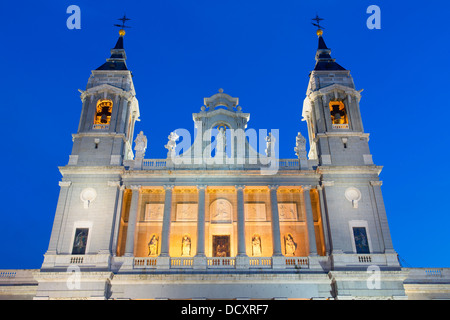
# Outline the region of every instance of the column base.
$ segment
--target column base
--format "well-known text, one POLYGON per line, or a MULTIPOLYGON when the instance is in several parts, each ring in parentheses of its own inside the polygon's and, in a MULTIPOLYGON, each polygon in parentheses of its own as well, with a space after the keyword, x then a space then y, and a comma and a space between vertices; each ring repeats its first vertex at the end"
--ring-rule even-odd
POLYGON ((170 256, 166 255, 161 255, 157 257, 157 265, 156 263, 157 269, 162 270, 166 270, 170 269, 170 256))
POLYGON ((244 254, 240 254, 242 255, 237 255, 235 259, 235 268, 238 269, 249 269, 249 265, 250 261, 248 256, 244 254))
POLYGON ((286 267, 286 260, 284 256, 282 255, 276 255, 272 256, 272 269, 285 269, 286 267))
POLYGON ((207 259, 205 255, 197 255, 193 257, 193 269, 198 270, 206 270, 207 268, 207 259))

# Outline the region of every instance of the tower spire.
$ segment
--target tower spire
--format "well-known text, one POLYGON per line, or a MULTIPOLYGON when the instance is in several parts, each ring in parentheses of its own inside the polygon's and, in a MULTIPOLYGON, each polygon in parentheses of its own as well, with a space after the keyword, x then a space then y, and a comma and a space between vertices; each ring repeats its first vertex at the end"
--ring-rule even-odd
POLYGON ((316 23, 311 23, 318 28, 317 29, 316 33, 318 37, 318 48, 316 54, 315 61, 316 59, 316 64, 314 70, 346 70, 335 61, 331 56, 331 50, 327 46, 323 38, 323 31, 324 27, 320 25, 320 21, 325 19, 321 18, 316 14, 316 17, 311 20, 316 21, 316 23))
POLYGON ((119 31, 119 37, 113 49, 111 49, 111 54, 110 58, 105 61, 107 62, 100 66, 97 70, 128 70, 126 64, 126 54, 124 48, 124 44, 123 39, 125 35, 125 31, 124 28, 131 28, 130 26, 126 26, 125 23, 126 21, 131 20, 124 15, 123 17, 117 20, 122 21, 122 24, 114 24, 114 26, 121 28, 119 31))

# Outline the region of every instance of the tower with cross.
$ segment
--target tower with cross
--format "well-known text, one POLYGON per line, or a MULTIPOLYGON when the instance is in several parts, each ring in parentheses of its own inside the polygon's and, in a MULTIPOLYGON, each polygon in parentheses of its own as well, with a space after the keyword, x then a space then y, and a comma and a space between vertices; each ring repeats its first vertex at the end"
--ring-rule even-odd
POLYGON ((120 28, 119 37, 115 46, 111 50, 111 55, 104 64, 92 71, 85 90, 80 90, 83 104, 78 130, 74 137, 73 149, 68 163, 73 166, 98 166, 102 165, 121 166, 125 160, 133 159, 132 142, 135 121, 139 119, 139 108, 131 73, 127 68, 125 52, 123 42, 125 34, 124 28, 130 28, 124 24, 130 19, 125 16, 119 20, 123 23, 113 25, 120 28))

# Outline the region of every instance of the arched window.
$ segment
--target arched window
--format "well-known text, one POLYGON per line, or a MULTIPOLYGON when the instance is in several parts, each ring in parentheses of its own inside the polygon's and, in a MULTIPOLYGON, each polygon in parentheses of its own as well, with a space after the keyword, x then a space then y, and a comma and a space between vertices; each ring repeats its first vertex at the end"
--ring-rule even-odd
POLYGON ((112 100, 106 99, 99 99, 97 103, 96 112, 94 120, 94 125, 109 125, 111 117, 113 104, 112 100))
POLYGON ((341 101, 330 101, 329 105, 331 118, 332 122, 332 127, 335 129, 347 129, 348 127, 348 118, 346 109, 344 103, 341 101))

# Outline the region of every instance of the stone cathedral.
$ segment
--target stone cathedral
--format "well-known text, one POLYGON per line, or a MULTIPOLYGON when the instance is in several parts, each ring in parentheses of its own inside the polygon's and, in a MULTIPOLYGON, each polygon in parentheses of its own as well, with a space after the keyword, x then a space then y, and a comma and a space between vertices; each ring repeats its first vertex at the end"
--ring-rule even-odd
POLYGON ((277 131, 265 132, 264 147, 257 148, 260 132, 246 130, 250 115, 239 103, 239 99, 219 89, 217 93, 203 99, 203 107, 192 115, 197 135, 190 141, 181 129, 168 135, 166 159, 146 159, 147 138, 144 132, 135 132, 135 122, 140 118, 140 109, 124 47, 124 31, 120 30, 118 40, 105 63, 92 71, 85 90, 81 92, 82 108, 77 132, 73 134, 73 147, 67 164, 61 167, 60 192, 48 248, 41 269, 33 273, 37 283, 33 299, 359 299, 363 298, 408 299, 405 283, 410 272, 401 267, 392 243, 379 177, 382 167, 373 162, 369 146, 369 134, 364 131, 360 110, 361 90, 357 90, 350 72, 334 60, 319 28, 315 65, 309 76, 309 82, 303 104, 297 108, 307 125, 308 137, 292 136, 294 159, 278 158, 277 131))

